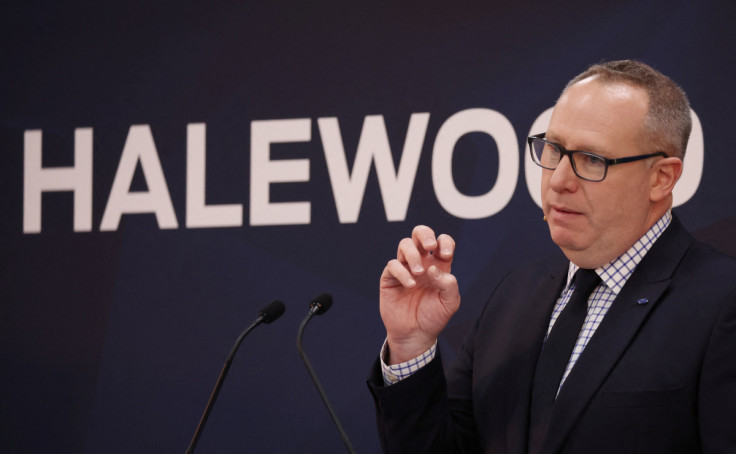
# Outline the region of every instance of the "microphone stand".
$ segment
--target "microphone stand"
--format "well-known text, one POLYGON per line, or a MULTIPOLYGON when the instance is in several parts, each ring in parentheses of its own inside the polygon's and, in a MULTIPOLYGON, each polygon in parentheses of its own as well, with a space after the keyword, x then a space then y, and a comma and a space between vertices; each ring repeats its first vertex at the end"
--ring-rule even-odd
POLYGON ((235 355, 241 343, 249 332, 262 323, 270 323, 280 317, 284 311, 284 306, 281 301, 275 300, 261 310, 257 319, 247 328, 241 333, 232 348, 225 362, 197 428, 192 440, 185 453, 188 454, 193 454, 204 427, 220 391, 222 385, 232 363, 235 355))
POLYGON ((302 340, 305 327, 309 321, 320 309, 320 305, 315 305, 311 307, 308 315, 302 322, 299 328, 297 338, 297 348, 302 359, 308 371, 310 376, 316 387, 337 429, 348 452, 354 454, 356 454, 350 442, 346 433, 342 427, 337 416, 328 400, 325 392, 302 346, 302 340))

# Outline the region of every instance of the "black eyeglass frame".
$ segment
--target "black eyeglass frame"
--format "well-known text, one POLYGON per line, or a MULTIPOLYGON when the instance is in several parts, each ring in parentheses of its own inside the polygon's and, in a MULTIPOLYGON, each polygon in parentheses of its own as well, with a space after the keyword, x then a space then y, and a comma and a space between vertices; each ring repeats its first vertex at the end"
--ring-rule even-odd
POLYGON ((668 157, 669 155, 663 151, 647 154, 611 159, 590 152, 578 150, 568 150, 559 144, 545 139, 546 132, 530 136, 527 140, 532 160, 536 164, 544 169, 553 170, 558 166, 550 167, 543 166, 536 155, 532 144, 535 140, 539 140, 560 150, 560 160, 557 165, 561 162, 563 158, 567 155, 574 172, 577 177, 587 181, 596 182, 602 181, 606 178, 608 167, 612 165, 620 164, 642 160, 657 156, 668 157), (592 179, 581 176, 578 172, 572 154, 580 153, 600 159, 605 165, 603 175, 600 179, 592 179))

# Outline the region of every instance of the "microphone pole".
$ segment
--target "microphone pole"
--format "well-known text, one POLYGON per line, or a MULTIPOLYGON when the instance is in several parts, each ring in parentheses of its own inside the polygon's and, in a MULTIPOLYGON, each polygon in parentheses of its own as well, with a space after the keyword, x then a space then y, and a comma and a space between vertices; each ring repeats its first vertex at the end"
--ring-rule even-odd
POLYGON ((248 333, 261 323, 270 323, 276 320, 284 313, 285 309, 283 302, 276 300, 270 303, 259 312, 258 317, 251 325, 242 332, 233 346, 224 364, 219 377, 199 423, 195 433, 185 453, 189 454, 193 454, 210 413, 219 393, 221 387, 228 372, 237 350, 248 333))
POLYGON ((299 328, 297 336, 297 348, 304 363, 337 429, 348 452, 354 454, 355 452, 337 416, 329 402, 325 392, 303 348, 302 343, 303 334, 306 326, 310 319, 315 315, 320 315, 326 312, 332 306, 332 298, 330 294, 323 293, 314 298, 310 305, 310 309, 308 314, 302 322, 299 328))

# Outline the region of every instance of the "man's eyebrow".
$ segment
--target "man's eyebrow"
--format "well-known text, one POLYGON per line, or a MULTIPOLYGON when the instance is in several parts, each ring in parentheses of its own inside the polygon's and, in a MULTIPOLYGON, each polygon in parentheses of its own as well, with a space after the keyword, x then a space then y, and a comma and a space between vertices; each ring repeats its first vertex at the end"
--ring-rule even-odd
POLYGON ((545 139, 551 142, 559 143, 559 140, 554 135, 549 133, 545 133, 544 139, 545 139))
POLYGON ((585 144, 581 146, 570 148, 562 144, 560 139, 552 134, 546 134, 545 139, 556 144, 561 146, 567 150, 572 151, 582 151, 601 155, 606 157, 607 153, 605 151, 597 147, 591 145, 585 144))

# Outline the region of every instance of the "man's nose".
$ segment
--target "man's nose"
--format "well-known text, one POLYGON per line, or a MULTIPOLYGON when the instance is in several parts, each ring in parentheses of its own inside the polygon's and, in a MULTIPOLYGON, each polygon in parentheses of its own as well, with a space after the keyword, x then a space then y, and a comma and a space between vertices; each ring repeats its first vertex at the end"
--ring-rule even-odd
POLYGON ((572 161, 571 155, 564 155, 561 159, 556 168, 552 171, 553 173, 550 181, 550 185, 554 190, 559 191, 566 189, 570 190, 575 187, 576 187, 578 178, 574 171, 572 161))

